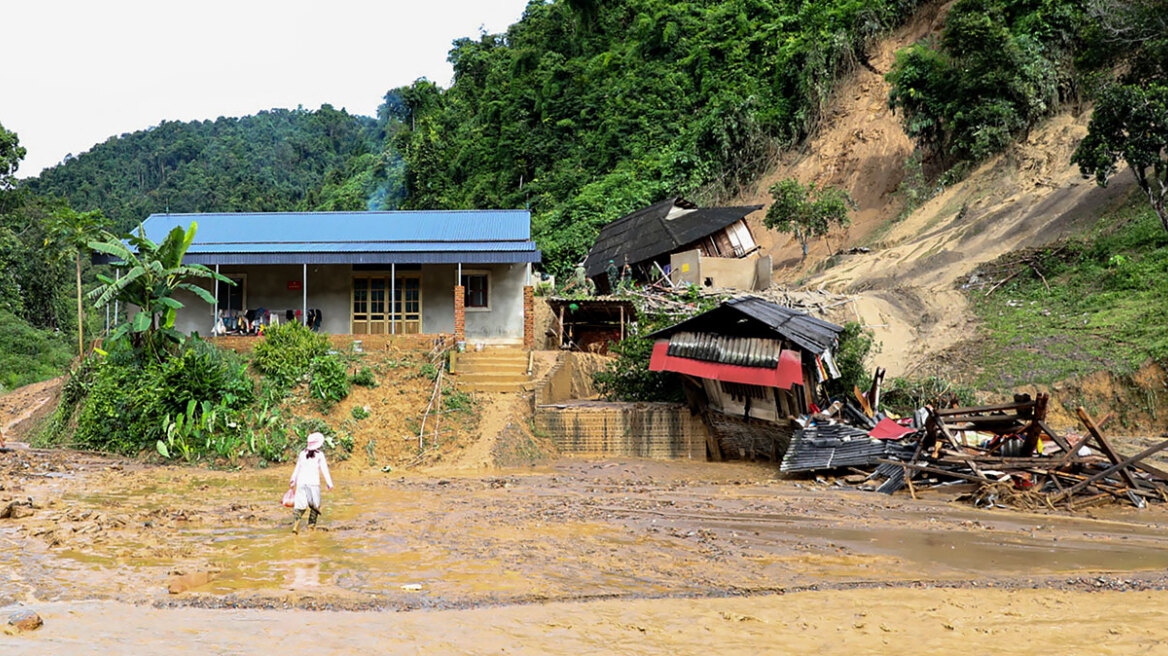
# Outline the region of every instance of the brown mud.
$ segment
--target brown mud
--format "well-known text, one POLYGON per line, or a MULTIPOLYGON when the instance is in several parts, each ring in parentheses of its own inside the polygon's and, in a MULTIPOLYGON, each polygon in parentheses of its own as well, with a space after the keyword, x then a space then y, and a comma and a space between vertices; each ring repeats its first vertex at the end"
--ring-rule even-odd
POLYGON ((826 481, 778 480, 770 466, 746 464, 561 460, 550 465, 475 475, 389 475, 340 470, 317 531, 292 535, 287 510, 277 505, 289 468, 231 472, 148 466, 62 451, 16 451, 0 455, 4 502, 31 499, 31 515, 0 521, 0 607, 30 606, 47 619, 35 635, 5 638, 4 653, 137 653, 128 645, 166 644, 168 653, 233 653, 253 647, 258 636, 285 653, 346 653, 374 649, 381 653, 696 653, 696 645, 719 645, 722 653, 777 653, 816 645, 823 654, 880 651, 909 639, 939 646, 977 645, 1012 654, 1019 637, 1034 630, 1063 646, 1103 643, 1093 654, 1163 646, 1168 582, 1168 511, 1106 508, 1075 516, 975 509, 949 502, 958 488, 918 500, 845 490, 826 481), (167 590, 175 582, 195 586, 176 595, 167 590), (294 637, 305 633, 323 637, 311 645, 294 637))

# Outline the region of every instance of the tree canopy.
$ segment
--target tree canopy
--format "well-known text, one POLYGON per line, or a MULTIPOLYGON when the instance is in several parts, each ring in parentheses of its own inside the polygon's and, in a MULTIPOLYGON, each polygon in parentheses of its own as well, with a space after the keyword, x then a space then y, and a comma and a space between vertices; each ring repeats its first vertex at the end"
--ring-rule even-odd
POLYGON ((804 258, 806 258, 809 240, 825 237, 833 228, 841 228, 850 225, 850 210, 856 205, 847 192, 835 187, 817 188, 815 181, 805 185, 789 177, 772 185, 769 190, 774 201, 767 209, 763 222, 766 227, 792 233, 800 241, 804 258))
MULTIPOLYGON (((269 211, 312 210, 323 204, 329 209, 367 209, 367 200, 381 180, 365 180, 342 201, 336 182, 346 178, 355 160, 379 151, 382 137, 373 119, 358 117, 326 105, 315 111, 274 109, 246 117, 187 122, 165 121, 154 127, 111 138, 80 155, 67 157, 64 162, 22 185, 35 194, 63 197, 77 211, 101 210, 110 220, 115 231, 127 231, 154 212, 269 211)), ((376 170, 376 156, 369 166, 376 170)))

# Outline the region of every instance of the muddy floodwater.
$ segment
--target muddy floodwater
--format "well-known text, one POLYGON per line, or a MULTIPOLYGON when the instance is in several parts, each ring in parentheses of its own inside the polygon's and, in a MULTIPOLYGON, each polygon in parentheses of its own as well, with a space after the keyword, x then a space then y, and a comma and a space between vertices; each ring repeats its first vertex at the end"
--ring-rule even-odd
POLYGON ((1097 509, 1076 516, 975 509, 953 501, 957 487, 920 500, 853 491, 815 480, 776 480, 774 468, 764 465, 566 460, 541 468, 469 474, 370 473, 340 462, 318 531, 291 534, 289 511, 279 506, 290 468, 231 472, 140 465, 29 452, 3 470, 5 498, 33 500, 27 517, 0 520, 0 607, 36 609, 47 621, 36 634, 0 638, 0 653, 145 653, 132 645, 166 645, 165 653, 252 653, 258 643, 289 653, 695 653, 717 644, 720 653, 777 653, 815 647, 819 653, 863 653, 893 645, 947 644, 1019 654, 1009 636, 1048 631, 1068 648, 1049 653, 1168 653, 1168 593, 1161 592, 1168 563, 1168 514, 1162 510, 1097 509), (297 634, 327 636, 323 650, 306 649, 297 634), (1093 635, 1091 651, 1072 649, 1074 641, 1093 635))

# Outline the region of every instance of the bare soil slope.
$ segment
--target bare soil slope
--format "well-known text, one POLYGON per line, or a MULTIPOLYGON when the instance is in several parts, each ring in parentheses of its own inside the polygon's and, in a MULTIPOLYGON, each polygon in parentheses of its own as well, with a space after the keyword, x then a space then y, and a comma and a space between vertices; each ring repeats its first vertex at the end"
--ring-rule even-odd
MULTIPOLYGON (((851 228, 812 245, 805 263, 800 261, 799 247, 786 234, 769 232, 761 226, 762 211, 755 214, 757 240, 775 260, 775 280, 781 284, 823 288, 855 296, 855 304, 837 309, 837 320, 859 319, 873 330, 881 347, 877 362, 895 376, 910 373, 931 354, 971 336, 975 323, 958 284, 979 266, 1011 250, 1045 243, 1090 229, 1101 210, 1123 199, 1134 184, 1129 171, 1117 177, 1107 189, 1099 189, 1092 180, 1084 180, 1069 158, 1085 133, 1090 112, 1064 112, 1051 118, 1009 151, 983 163, 960 182, 949 186, 900 221, 905 203, 897 193, 912 146, 897 117, 887 107, 888 86, 883 77, 863 68, 842 85, 820 129, 800 152, 788 156, 761 178, 758 187, 733 201, 769 204, 768 186, 786 177, 846 188, 860 205, 851 228), (828 257, 840 249, 860 245, 872 247, 871 253, 828 257)), ((882 73, 891 68, 897 50, 941 29, 948 4, 932 5, 878 46, 870 62, 882 73)))

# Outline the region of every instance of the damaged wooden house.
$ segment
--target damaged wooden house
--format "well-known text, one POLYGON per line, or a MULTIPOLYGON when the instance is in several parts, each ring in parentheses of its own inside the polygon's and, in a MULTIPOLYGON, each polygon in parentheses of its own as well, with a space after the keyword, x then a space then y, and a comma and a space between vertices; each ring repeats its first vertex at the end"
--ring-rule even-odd
POLYGON ((655 341, 649 370, 681 374, 691 409, 703 417, 709 429, 708 455, 713 459, 761 459, 781 461, 793 432, 800 427, 796 419, 814 412, 822 382, 839 377, 834 357, 842 327, 750 295, 725 301, 716 308, 650 335, 655 341))
POLYGON ((700 208, 682 198, 670 198, 626 215, 604 226, 584 263, 586 275, 592 279, 601 293, 610 293, 619 282, 609 279, 611 271, 616 271, 618 279, 625 275, 635 282, 651 282, 668 278, 671 285, 689 283, 705 287, 738 289, 748 291, 768 288, 771 278, 771 257, 761 254, 746 219, 749 214, 762 209, 763 205, 700 208))

